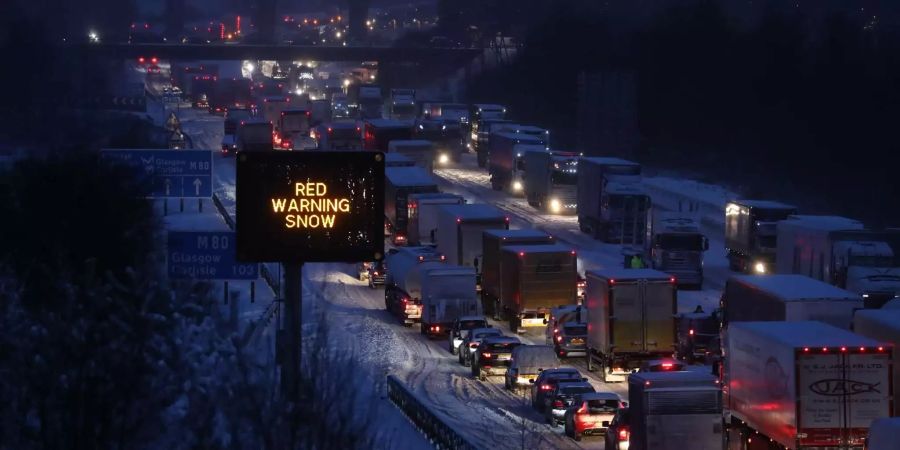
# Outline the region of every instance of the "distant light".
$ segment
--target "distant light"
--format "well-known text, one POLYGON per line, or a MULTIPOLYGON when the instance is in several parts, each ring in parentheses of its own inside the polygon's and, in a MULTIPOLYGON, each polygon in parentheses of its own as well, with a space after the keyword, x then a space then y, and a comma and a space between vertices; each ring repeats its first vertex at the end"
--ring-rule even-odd
POLYGON ((343 82, 344 87, 348 87, 350 84, 350 80, 348 79, 344 79, 343 82))
POLYGON ((335 36, 337 39, 341 39, 342 35, 341 31, 337 31, 335 34, 335 36))
POLYGON ((92 43, 96 43, 100 42, 100 38, 99 34, 95 31, 91 30, 88 34, 89 40, 92 43))

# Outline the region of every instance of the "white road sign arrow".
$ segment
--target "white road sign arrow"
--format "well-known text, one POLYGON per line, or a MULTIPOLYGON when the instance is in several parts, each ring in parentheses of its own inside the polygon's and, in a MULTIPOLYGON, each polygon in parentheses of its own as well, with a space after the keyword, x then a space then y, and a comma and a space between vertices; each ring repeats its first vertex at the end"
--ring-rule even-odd
POLYGON ((167 178, 165 180, 165 190, 166 196, 170 196, 171 179, 167 178))
POLYGON ((202 181, 198 178, 195 178, 194 182, 193 180, 193 184, 195 187, 195 195, 199 196, 200 194, 200 186, 202 185, 202 181))

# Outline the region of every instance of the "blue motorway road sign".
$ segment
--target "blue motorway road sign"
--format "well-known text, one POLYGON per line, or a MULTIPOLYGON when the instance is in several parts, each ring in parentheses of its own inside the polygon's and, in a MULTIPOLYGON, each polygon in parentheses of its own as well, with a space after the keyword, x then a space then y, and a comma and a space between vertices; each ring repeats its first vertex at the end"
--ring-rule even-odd
POLYGON ((214 279, 218 280, 255 279, 259 278, 259 265, 255 263, 240 263, 236 261, 236 244, 235 233, 230 231, 168 231, 167 258, 168 273, 171 278, 214 279))
POLYGON ((212 197, 212 151, 208 150, 135 149, 104 149, 101 153, 103 157, 133 167, 143 175, 149 177, 152 189, 150 197, 203 198, 212 197))

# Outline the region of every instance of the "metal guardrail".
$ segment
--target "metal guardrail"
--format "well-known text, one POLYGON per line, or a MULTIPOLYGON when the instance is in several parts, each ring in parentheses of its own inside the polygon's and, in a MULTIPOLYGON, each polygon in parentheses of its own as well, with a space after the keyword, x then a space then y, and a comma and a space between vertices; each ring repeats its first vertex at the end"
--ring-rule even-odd
POLYGON ((235 230, 235 222, 217 195, 213 193, 212 199, 215 206, 217 210, 224 220, 229 228, 233 231, 235 230))
POLYGON ((258 319, 245 330, 244 334, 241 338, 240 345, 242 348, 255 341, 257 337, 261 334, 264 329, 268 327, 278 311, 281 302, 276 299, 265 309, 258 319))
POLYGON ((475 449, 479 448, 467 441, 460 433, 444 422, 401 381, 393 375, 388 375, 387 380, 387 389, 390 400, 413 422, 416 427, 426 435, 437 449, 462 450, 475 449))

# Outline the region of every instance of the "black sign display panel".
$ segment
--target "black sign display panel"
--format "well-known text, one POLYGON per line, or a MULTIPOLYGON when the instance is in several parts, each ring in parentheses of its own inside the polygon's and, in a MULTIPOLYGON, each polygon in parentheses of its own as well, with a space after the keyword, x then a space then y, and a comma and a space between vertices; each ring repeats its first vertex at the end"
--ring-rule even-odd
POLYGON ((384 252, 384 157, 382 153, 369 151, 339 152, 297 151, 268 151, 264 152, 242 152, 236 156, 236 210, 237 256, 241 262, 349 262, 381 259, 384 252))

